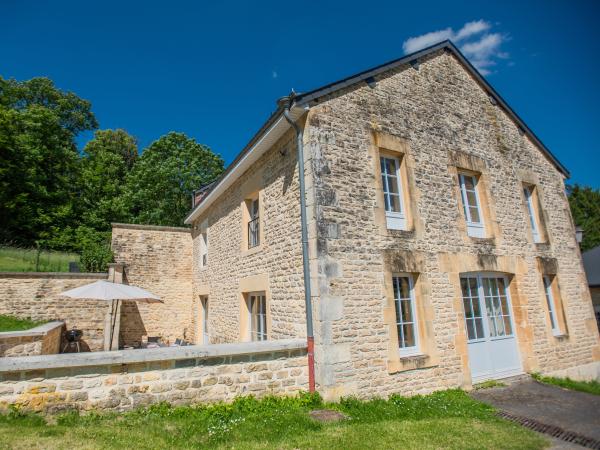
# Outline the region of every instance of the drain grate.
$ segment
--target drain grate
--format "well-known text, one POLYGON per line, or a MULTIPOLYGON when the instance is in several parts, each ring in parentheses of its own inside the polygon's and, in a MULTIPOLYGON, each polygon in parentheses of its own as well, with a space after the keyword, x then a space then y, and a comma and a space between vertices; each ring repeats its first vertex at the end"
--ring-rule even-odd
POLYGON ((591 449, 600 450, 600 442, 599 440, 587 437, 580 434, 565 430, 557 426, 545 424, 532 419, 512 414, 504 411, 499 411, 498 416, 519 424, 525 427, 538 432, 549 435, 555 438, 568 442, 580 445, 591 449))

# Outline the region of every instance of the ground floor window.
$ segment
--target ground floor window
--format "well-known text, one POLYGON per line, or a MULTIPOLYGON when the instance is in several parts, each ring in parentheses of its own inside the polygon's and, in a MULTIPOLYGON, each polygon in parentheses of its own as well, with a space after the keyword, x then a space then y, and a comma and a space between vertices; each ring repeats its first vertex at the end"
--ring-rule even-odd
POLYGON ((264 292, 250 293, 248 299, 248 306, 250 314, 250 337, 252 341, 262 341, 267 340, 267 324, 266 301, 266 296, 264 292))
POLYGON ((506 281, 505 277, 478 275, 461 276, 461 286, 467 333, 469 341, 484 339, 486 334, 491 338, 509 336, 513 335, 506 281))
POLYGON ((556 312, 556 306, 553 293, 552 292, 552 279, 548 276, 543 276, 544 291, 549 315, 552 332, 556 335, 560 333, 556 312))
POLYGON ((201 328, 202 344, 207 345, 210 341, 209 336, 208 319, 209 309, 208 296, 203 296, 200 298, 201 302, 201 328))
POLYGON ((419 353, 418 340, 418 334, 414 292, 413 279, 411 275, 407 274, 405 275, 393 275, 393 282, 394 298, 396 317, 396 323, 400 352, 400 356, 407 356, 419 353))

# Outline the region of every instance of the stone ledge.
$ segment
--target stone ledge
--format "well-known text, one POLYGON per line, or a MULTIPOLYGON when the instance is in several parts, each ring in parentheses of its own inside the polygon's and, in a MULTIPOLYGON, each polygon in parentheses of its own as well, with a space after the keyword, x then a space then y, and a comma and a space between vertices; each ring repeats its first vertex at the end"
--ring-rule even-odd
POLYGON ((154 349, 113 351, 104 352, 80 353, 4 358, 0 359, 0 373, 59 368, 85 367, 139 363, 158 361, 170 361, 186 359, 200 359, 229 356, 268 353, 306 349, 306 341, 299 339, 223 344, 170 347, 154 349))
POLYGON ((57 279, 107 279, 109 273, 90 273, 68 272, 0 272, 0 278, 20 278, 25 279, 29 278, 34 279, 46 278, 57 279))
POLYGON ((111 223, 112 228, 130 229, 137 230, 161 231, 178 232, 191 233, 191 228, 183 227, 160 226, 152 225, 133 224, 119 223, 111 223))
POLYGON ((54 321, 29 329, 30 330, 14 331, 0 332, 0 339, 31 336, 43 336, 47 334, 54 329, 60 327, 64 326, 64 321, 54 321))

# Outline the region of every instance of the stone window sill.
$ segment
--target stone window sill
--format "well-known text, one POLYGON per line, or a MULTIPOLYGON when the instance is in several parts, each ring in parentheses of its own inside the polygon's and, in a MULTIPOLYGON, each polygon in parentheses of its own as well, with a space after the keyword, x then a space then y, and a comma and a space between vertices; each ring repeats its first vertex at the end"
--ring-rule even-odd
POLYGON ((249 249, 243 250, 241 254, 242 257, 253 255, 263 250, 263 248, 262 244, 249 249))
POLYGON ((419 353, 420 354, 406 355, 400 355, 400 360, 401 362, 405 362, 416 361, 414 362, 423 361, 430 357, 429 356, 425 354, 419 353))
POLYGON ((437 366, 437 362, 435 362, 431 356, 426 354, 416 354, 418 355, 403 356, 396 360, 392 360, 388 361, 388 372, 391 374, 403 372, 413 370, 431 368, 437 366))

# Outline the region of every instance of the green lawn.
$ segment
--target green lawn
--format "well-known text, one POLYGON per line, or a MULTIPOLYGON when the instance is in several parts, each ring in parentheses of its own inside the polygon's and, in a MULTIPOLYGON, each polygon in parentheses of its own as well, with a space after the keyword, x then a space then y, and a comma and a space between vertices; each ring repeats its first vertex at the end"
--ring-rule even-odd
POLYGON ((15 449, 66 449, 75 447, 83 449, 176 449, 183 448, 250 449, 376 449, 381 448, 426 449, 542 449, 548 444, 546 440, 531 431, 496 417, 493 408, 476 401, 460 390, 449 390, 426 396, 406 397, 392 396, 389 401, 375 400, 363 402, 349 398, 339 403, 324 405, 317 395, 304 394, 299 397, 276 398, 271 397, 258 401, 248 397, 238 399, 234 403, 205 406, 173 407, 163 404, 123 414, 90 414, 82 417, 73 412, 47 420, 38 415, 22 415, 15 411, 0 418, 0 448, 15 449), (309 418, 308 411, 325 407, 339 410, 348 416, 346 421, 324 424, 309 418))
POLYGON ((42 251, 38 253, 38 249, 26 249, 4 246, 0 246, 0 272, 68 272, 68 262, 79 262, 79 255, 71 253, 67 253, 51 251, 42 251))
POLYGON ((11 331, 18 331, 27 330, 46 323, 45 321, 36 322, 29 319, 21 319, 10 316, 4 315, 0 315, 0 332, 11 331))
POLYGON ((597 381, 576 381, 569 378, 561 378, 549 377, 543 376, 539 374, 533 374, 532 377, 540 382, 557 386, 564 388, 588 393, 596 395, 600 395, 600 383, 597 381))

